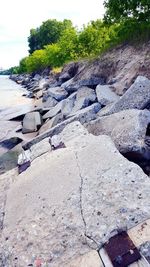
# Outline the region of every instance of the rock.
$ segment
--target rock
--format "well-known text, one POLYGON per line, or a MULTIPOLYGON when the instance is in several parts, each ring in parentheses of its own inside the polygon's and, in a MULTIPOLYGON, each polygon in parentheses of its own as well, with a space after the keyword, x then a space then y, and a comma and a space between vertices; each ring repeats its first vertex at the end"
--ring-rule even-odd
POLYGON ((33 81, 39 81, 41 78, 42 77, 38 74, 35 74, 33 78, 33 81))
MULTIPOLYGON (((66 91, 66 87, 67 88, 72 84, 73 78, 72 78, 67 81, 61 84, 61 88, 64 88, 66 91)), ((71 89, 69 93, 71 93, 77 91, 77 88, 72 88, 72 91, 71 89)))
POLYGON ((65 117, 66 117, 72 112, 74 105, 75 100, 74 99, 70 99, 68 98, 64 100, 63 103, 61 110, 62 115, 65 117))
POLYGON ((59 81, 61 84, 64 83, 70 79, 71 79, 71 77, 69 73, 64 73, 59 76, 59 81))
POLYGON ((58 101, 60 101, 66 98, 68 94, 64 88, 58 87, 52 87, 54 88, 49 88, 47 91, 48 96, 50 96, 57 100, 58 101))
POLYGON ((102 77, 95 76, 91 74, 89 75, 91 76, 86 78, 88 79, 84 79, 78 80, 74 82, 74 78, 71 82, 70 79, 67 84, 63 85, 62 85, 65 89, 67 92, 71 92, 76 91, 80 88, 84 86, 86 86, 94 89, 99 84, 103 84, 105 83, 105 79, 102 77))
POLYGON ((46 108, 52 108, 58 104, 58 100, 57 102, 53 97, 49 96, 49 97, 46 95, 44 95, 42 100, 43 102, 43 107, 46 108))
POLYGON ((58 102, 58 104, 49 110, 43 117, 44 120, 50 118, 54 117, 55 116, 59 113, 60 113, 62 108, 63 102, 65 100, 61 100, 63 101, 58 102))
POLYGON ((34 145, 28 150, 24 151, 24 149, 18 157, 18 165, 21 166, 26 163, 31 162, 42 155, 46 153, 51 151, 51 144, 50 146, 49 138, 45 138, 45 139, 39 142, 34 145))
POLYGON ((38 85, 40 89, 40 90, 47 89, 48 89, 49 85, 49 80, 44 78, 43 78, 39 81, 39 85, 38 85))
POLYGON ((115 144, 118 149, 125 157, 141 166, 145 173, 149 175, 150 173, 150 148, 148 128, 150 124, 150 113, 148 110, 144 110, 140 111, 141 110, 127 110, 119 112, 108 116, 102 117, 90 123, 88 123, 87 127, 90 132, 97 135, 104 134, 110 135, 115 144))
POLYGON ((96 98, 96 94, 95 94, 94 90, 87 87, 80 87, 82 88, 78 89, 76 99, 75 104, 72 110, 72 114, 73 113, 77 111, 88 106, 92 103, 95 102, 96 98))
POLYGON ((86 108, 79 111, 75 114, 69 118, 62 122, 57 125, 49 130, 48 130, 44 133, 40 135, 28 142, 26 142, 23 146, 23 147, 25 150, 29 149, 32 145, 37 143, 47 137, 51 137, 54 135, 58 135, 66 126, 67 125, 74 121, 78 121, 82 124, 89 122, 91 120, 92 120, 96 119, 97 115, 97 111, 98 112, 100 108, 100 104, 98 103, 96 103, 86 108))
POLYGON ((91 106, 93 109, 92 109, 94 113, 94 114, 99 113, 97 112, 101 109, 101 105, 98 103, 94 103, 96 104, 93 104, 88 107, 84 108, 81 110, 80 110, 73 112, 73 109, 72 112, 68 117, 75 116, 79 116, 77 115, 82 114, 82 110, 84 110, 84 112, 87 108, 87 111, 89 107, 89 110, 91 106))
POLYGON ((42 126, 39 131, 39 134, 41 134, 45 132, 53 127, 63 121, 63 117, 62 114, 57 114, 56 116, 49 120, 45 122, 42 126))
POLYGON ((22 152, 18 157, 18 165, 21 165, 29 161, 30 161, 31 157, 30 159, 30 152, 28 151, 22 151, 22 152))
POLYGON ((59 135, 56 135, 52 136, 52 137, 50 141, 52 149, 53 150, 59 149, 62 148, 66 148, 65 144, 62 142, 59 135))
POLYGON ((41 118, 41 116, 39 112, 30 112, 32 113, 27 113, 24 118, 23 120, 23 124, 22 133, 29 133, 37 131, 39 127, 40 127, 42 123, 41 118))
POLYGON ((30 152, 28 151, 22 151, 20 155, 18 157, 18 170, 19 174, 20 174, 25 171, 28 169, 26 168, 29 168, 31 164, 30 159, 30 152))
POLYGON ((3 225, 3 233, 1 236, 1 245, 0 252, 6 251, 2 255, 8 255, 6 265, 9 266, 17 254, 16 265, 22 267, 32 264, 33 266, 40 254, 43 265, 49 263, 53 266, 71 266, 71 262, 78 258, 76 267, 81 262, 78 257, 91 251, 91 248, 99 249, 103 243, 107 240, 115 229, 129 228, 148 218, 150 214, 149 197, 149 192, 150 180, 137 165, 126 160, 118 151, 109 137, 105 136, 93 136, 91 134, 84 136, 79 136, 65 148, 54 151, 49 155, 48 153, 33 161, 31 167, 21 174, 19 178, 14 178, 15 182, 8 189, 5 207, 5 217, 3 225))
POLYGON ((120 97, 115 94, 117 93, 114 93, 111 89, 109 85, 98 85, 96 88, 96 93, 98 101, 101 105, 105 106, 109 104, 117 101, 117 99, 118 101, 120 97))
POLYGON ((141 76, 138 76, 134 83, 119 100, 115 103, 114 104, 107 113, 106 115, 118 112, 122 110, 131 109, 145 109, 148 104, 150 100, 150 80, 145 77, 141 76))
POLYGON ((60 83, 64 83, 75 76, 77 73, 82 67, 82 62, 73 62, 69 63, 64 66, 62 71, 59 77, 59 81, 60 83))
POLYGON ((97 267, 103 267, 103 264, 101 260, 99 254, 98 256, 98 252, 93 250, 94 251, 91 251, 85 254, 80 256, 75 259, 70 261, 68 265, 65 267, 94 267, 92 266, 97 267))
POLYGON ((68 98, 63 101, 63 106, 62 104, 61 112, 64 117, 66 117, 71 113, 74 106, 74 105, 76 98, 77 93, 75 92, 71 94, 68 98))
POLYGON ((36 99, 38 99, 42 97, 43 95, 43 91, 41 90, 39 91, 34 94, 36 99))
POLYGON ((60 143, 62 143, 66 146, 68 146, 69 142, 74 142, 71 140, 77 140, 75 139, 79 137, 77 136, 84 136, 88 134, 88 132, 86 128, 78 121, 74 121, 66 126, 60 134, 52 136, 51 141, 51 143, 56 145, 56 143, 58 147, 60 143))
POLYGON ((28 150, 30 155, 30 158, 31 162, 38 157, 39 157, 44 154, 51 151, 51 146, 49 140, 49 138, 45 138, 45 139, 38 143, 34 145, 28 150))
POLYGON ((143 151, 148 151, 148 148, 145 143, 145 139, 147 130, 150 123, 150 112, 147 110, 139 110, 134 109, 130 110, 125 110, 108 116, 102 117, 99 118, 94 121, 90 122, 87 124, 87 128, 89 132, 95 135, 101 135, 105 134, 111 136, 111 137, 119 151, 124 154, 124 153, 133 152, 143 153, 143 151))

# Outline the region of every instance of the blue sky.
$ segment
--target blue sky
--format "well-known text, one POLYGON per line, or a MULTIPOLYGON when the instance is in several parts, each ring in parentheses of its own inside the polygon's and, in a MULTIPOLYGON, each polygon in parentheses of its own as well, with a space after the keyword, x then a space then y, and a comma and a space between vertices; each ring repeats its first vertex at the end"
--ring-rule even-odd
POLYGON ((34 0, 4 0, 0 5, 0 67, 7 68, 18 64, 20 59, 27 55, 28 55, 28 47, 27 38, 29 35, 31 28, 35 28, 39 26, 44 20, 56 18, 57 20, 70 19, 73 21, 74 25, 80 27, 84 24, 86 24, 91 20, 97 19, 102 17, 104 13, 103 0, 44 0, 40 1, 34 0))

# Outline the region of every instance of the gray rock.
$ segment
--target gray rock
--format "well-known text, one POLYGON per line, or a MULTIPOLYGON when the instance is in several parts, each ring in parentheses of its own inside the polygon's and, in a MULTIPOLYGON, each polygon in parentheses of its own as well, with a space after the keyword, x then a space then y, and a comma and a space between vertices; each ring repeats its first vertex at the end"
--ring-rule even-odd
POLYGON ((69 73, 64 73, 59 76, 59 80, 61 84, 64 83, 70 79, 71 79, 71 77, 69 73))
POLYGON ((72 112, 74 105, 75 100, 74 99, 70 99, 68 98, 64 100, 61 110, 62 115, 65 117, 66 117, 72 112))
POLYGON ((96 95, 94 90, 87 87, 80 87, 82 88, 78 89, 76 99, 75 104, 72 110, 72 113, 77 112, 79 110, 88 106, 92 103, 95 102, 96 98, 96 95))
POLYGON ((30 161, 31 157, 30 159, 30 152, 28 151, 23 151, 19 154, 18 159, 18 165, 21 165, 29 161, 30 161))
POLYGON ((89 106, 90 107, 82 108, 84 109, 79 110, 73 112, 73 109, 72 112, 68 117, 75 116, 79 116, 77 115, 82 114, 82 110, 83 110, 83 112, 84 114, 84 111, 90 109, 88 110, 92 110, 94 114, 97 114, 101 108, 101 105, 98 103, 96 103, 89 106))
POLYGON ((24 118, 23 120, 23 124, 22 133, 29 133, 34 132, 38 130, 38 127, 40 127, 42 123, 41 116, 39 112, 30 112, 32 113, 27 113, 24 118))
POLYGON ((42 263, 45 264, 49 261, 52 266, 70 266, 71 260, 91 250, 89 246, 95 249, 99 249, 103 243, 107 240, 115 229, 126 227, 128 229, 143 221, 148 218, 150 214, 149 193, 150 180, 139 167, 125 159, 118 151, 108 136, 101 136, 83 135, 76 138, 76 142, 69 143, 68 147, 55 151, 49 155, 48 153, 33 161, 32 165, 26 172, 21 174, 19 178, 14 177, 15 182, 9 187, 5 204, 5 215, 3 225, 3 233, 1 236, 1 245, 0 252, 5 251, 4 255, 8 254, 6 266, 10 266, 17 254, 16 265, 22 267, 26 266, 30 263, 34 265, 42 250, 42 263))
MULTIPOLYGON (((63 83, 62 82, 61 88, 64 88, 66 91, 66 87, 67 88, 72 84, 73 78, 72 78, 67 81, 63 83)), ((76 88, 74 89, 73 87, 71 91, 70 89, 71 93, 78 90, 76 88)))
MULTIPOLYGON (((150 180, 149 179, 138 166, 122 157, 109 138, 105 136, 100 136, 96 139, 93 137, 87 136, 81 138, 83 139, 82 145, 83 149, 76 152, 76 156, 79 166, 79 171, 82 182, 82 212, 86 227, 86 235, 90 237, 98 246, 106 241, 110 237, 112 232, 116 229, 129 229, 139 222, 141 222, 145 219, 149 218, 150 210, 147 202, 148 200, 149 190, 146 184, 150 184, 150 180), (89 160, 89 166, 87 165, 89 160)), ((77 141, 76 144, 77 150, 79 149, 79 145, 77 141)))
POLYGON ((51 146, 49 140, 49 138, 45 138, 45 139, 38 143, 32 146, 28 151, 30 156, 30 160, 32 161, 44 154, 51 151, 51 146))
POLYGON ((134 83, 126 92, 110 109, 107 113, 106 115, 118 112, 122 110, 131 109, 144 109, 149 104, 150 100, 150 80, 145 77, 141 76, 138 76, 134 83))
POLYGON ((46 113, 43 117, 43 119, 46 119, 51 118, 55 116, 59 113, 60 113, 62 108, 63 102, 64 100, 61 101, 57 103, 59 104, 57 104, 46 113))
POLYGON ((59 114, 56 115, 56 116, 49 120, 45 122, 42 126, 39 131, 39 134, 41 134, 45 132, 53 127, 59 123, 61 123, 63 121, 63 117, 61 113, 59 114))
POLYGON ((72 111, 72 109, 73 109, 76 98, 77 93, 75 92, 71 94, 68 98, 63 101, 63 106, 62 104, 61 112, 64 117, 68 116, 72 111))
POLYGON ((97 111, 98 112, 100 108, 100 104, 98 103, 96 103, 86 108, 79 111, 69 118, 62 122, 57 125, 49 130, 48 130, 44 133, 38 136, 30 141, 25 143, 23 146, 23 147, 25 150, 29 149, 32 145, 37 143, 45 138, 50 137, 51 137, 54 135, 58 135, 66 126, 67 125, 74 121, 78 121, 82 124, 86 123, 92 120, 96 119, 97 115, 97 111))
POLYGON ((118 101, 120 97, 115 94, 117 93, 114 93, 111 89, 109 85, 98 85, 96 88, 96 92, 98 101, 101 105, 105 106, 109 104, 117 101, 117 99, 118 101))
POLYGON ((75 81, 75 78, 70 79, 70 80, 63 84, 62 83, 62 87, 64 87, 67 92, 71 92, 76 91, 80 88, 84 86, 88 86, 89 87, 94 88, 99 84, 103 84, 105 83, 105 79, 102 77, 98 77, 97 75, 97 77, 91 74, 90 73, 89 77, 86 78, 88 79, 80 79, 75 81))
POLYGON ((33 81, 39 81, 41 78, 42 77, 38 74, 35 74, 33 78, 33 81))
POLYGON ((135 152, 142 154, 144 153, 146 158, 146 154, 150 151, 148 146, 146 146, 145 142, 145 138, 148 126, 150 123, 150 113, 148 110, 144 110, 140 111, 141 110, 132 109, 134 110, 126 110, 107 116, 101 117, 87 124, 87 128, 89 132, 95 135, 100 135, 105 134, 111 136, 111 137, 119 151, 122 153, 135 152))
POLYGON ((49 83, 48 79, 43 78, 39 81, 39 85, 38 85, 40 89, 40 90, 47 89, 49 85, 49 83))
POLYGON ((58 87, 52 87, 54 88, 49 88, 47 91, 48 96, 50 96, 57 100, 58 101, 60 101, 66 98, 68 94, 66 90, 64 88, 58 87))
POLYGON ((55 101, 57 100, 50 96, 47 96, 47 94, 44 94, 42 101, 43 101, 43 107, 46 108, 52 108, 57 105, 58 101, 55 101))
POLYGON ((71 146, 76 139, 77 138, 80 136, 84 136, 88 134, 88 130, 78 121, 75 121, 69 124, 64 128, 62 132, 61 132, 57 135, 53 135, 51 139, 51 143, 52 145, 55 141, 55 145, 56 143, 58 148, 61 143, 64 144, 66 146, 68 146, 70 143, 71 141, 71 146))

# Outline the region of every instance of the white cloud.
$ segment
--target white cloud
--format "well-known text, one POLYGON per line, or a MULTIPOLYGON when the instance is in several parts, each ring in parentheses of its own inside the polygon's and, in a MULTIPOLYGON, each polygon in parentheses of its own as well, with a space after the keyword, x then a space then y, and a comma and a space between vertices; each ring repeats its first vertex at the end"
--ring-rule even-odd
POLYGON ((2 1, 0 8, 0 66, 6 68, 13 65, 17 65, 21 58, 27 55, 28 48, 27 41, 31 28, 35 28, 41 25, 42 22, 46 20, 55 18, 59 20, 62 20, 66 18, 71 19, 76 26, 80 27, 85 24, 94 19, 101 18, 104 12, 103 5, 103 0, 73 0, 75 1, 67 0, 44 0, 40 1, 34 0, 17 0, 9 1, 11 0, 2 1))

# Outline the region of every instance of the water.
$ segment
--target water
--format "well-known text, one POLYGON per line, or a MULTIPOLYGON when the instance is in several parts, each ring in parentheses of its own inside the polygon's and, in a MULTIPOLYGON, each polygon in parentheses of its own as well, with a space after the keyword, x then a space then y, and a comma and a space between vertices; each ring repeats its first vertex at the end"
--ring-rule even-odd
POLYGON ((8 76, 6 76, 0 75, 0 110, 7 108, 13 107, 24 104, 31 103, 31 99, 28 99, 22 96, 22 95, 26 93, 26 90, 19 85, 14 82, 8 78, 10 77, 8 76))
POLYGON ((29 112, 31 108, 32 110, 33 104, 33 100, 22 96, 22 95, 27 93, 27 91, 19 85, 9 79, 9 76, 0 76, 0 174, 1 174, 15 167, 16 167, 17 163, 18 154, 20 153, 20 147, 17 146, 13 149, 9 150, 7 147, 7 139, 9 144, 9 138, 14 137, 16 137, 17 133, 16 134, 16 129, 21 127, 21 121, 9 121, 10 118, 20 113, 24 113, 29 112), (3 144, 4 139, 5 141, 6 144, 6 148, 3 144))

